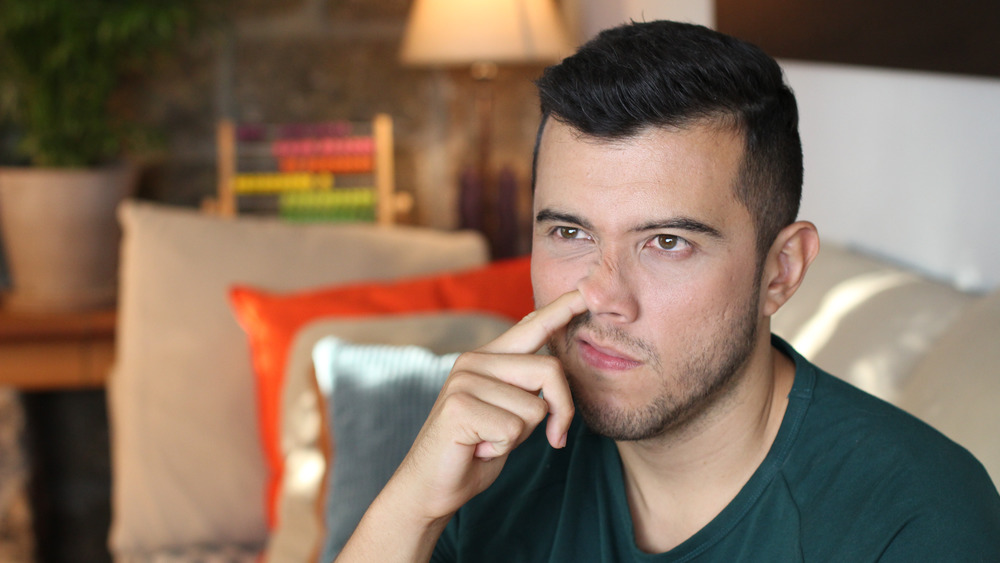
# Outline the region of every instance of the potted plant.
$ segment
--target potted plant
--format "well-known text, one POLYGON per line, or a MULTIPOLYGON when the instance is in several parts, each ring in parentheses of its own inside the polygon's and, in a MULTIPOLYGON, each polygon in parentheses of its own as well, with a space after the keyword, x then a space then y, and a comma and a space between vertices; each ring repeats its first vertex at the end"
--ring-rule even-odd
POLYGON ((104 306, 115 302, 118 230, 113 211, 120 200, 132 192, 139 171, 131 158, 144 131, 115 108, 115 95, 126 77, 148 65, 152 56, 168 47, 194 20, 195 0, 1 0, 0 5, 0 122, 7 121, 17 135, 16 154, 0 154, 0 162, 22 164, 0 168, 0 226, 12 287, 4 306, 14 310, 60 310, 104 306))

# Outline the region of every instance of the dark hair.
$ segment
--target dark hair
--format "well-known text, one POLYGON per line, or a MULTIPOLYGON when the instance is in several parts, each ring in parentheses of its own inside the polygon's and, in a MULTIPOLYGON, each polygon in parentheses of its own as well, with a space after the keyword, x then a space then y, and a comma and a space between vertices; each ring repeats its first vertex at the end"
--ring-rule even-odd
POLYGON ((749 210, 757 231, 757 247, 762 259, 781 229, 796 220, 801 195, 802 157, 796 102, 777 62, 756 46, 701 26, 667 21, 656 21, 628 24, 605 30, 580 48, 577 53, 546 69, 538 81, 542 118, 535 144, 532 186, 543 127, 550 117, 591 137, 612 140, 628 138, 651 126, 682 128, 711 122, 730 127, 743 134, 745 151, 734 192, 738 200, 749 210))

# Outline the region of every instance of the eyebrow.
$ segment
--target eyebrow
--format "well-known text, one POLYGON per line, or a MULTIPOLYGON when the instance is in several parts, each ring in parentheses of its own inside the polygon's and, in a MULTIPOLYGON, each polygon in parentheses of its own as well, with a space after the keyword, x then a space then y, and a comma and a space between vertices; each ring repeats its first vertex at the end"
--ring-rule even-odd
MULTIPOLYGON (((722 232, 708 224, 690 217, 680 216, 658 221, 649 222, 632 229, 633 232, 642 232, 656 230, 679 230, 707 235, 716 239, 724 239, 722 232)), ((536 222, 540 223, 551 222, 559 222, 577 225, 587 230, 593 230, 593 225, 588 221, 571 213, 561 212, 550 209, 543 209, 536 215, 536 222)))
POLYGON ((593 230, 593 225, 584 219, 570 213, 560 212, 549 209, 543 209, 536 215, 536 223, 555 222, 567 223, 577 225, 587 230, 593 230))
POLYGON ((701 221, 688 217, 677 217, 662 221, 646 223, 633 231, 640 232, 654 230, 682 230, 695 233, 704 234, 716 239, 723 239, 724 237, 721 231, 701 221))

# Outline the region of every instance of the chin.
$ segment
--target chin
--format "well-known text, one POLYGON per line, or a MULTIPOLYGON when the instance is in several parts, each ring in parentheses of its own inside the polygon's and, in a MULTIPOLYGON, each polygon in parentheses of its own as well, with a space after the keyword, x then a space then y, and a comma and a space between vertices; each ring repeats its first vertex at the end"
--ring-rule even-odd
POLYGON ((648 439, 662 434, 666 429, 666 421, 662 420, 664 412, 661 407, 654 405, 643 407, 623 408, 610 405, 606 403, 596 403, 583 402, 577 404, 577 409, 586 425, 592 432, 616 441, 635 441, 648 439))
POLYGON ((578 376, 569 376, 569 381, 577 412, 590 430, 599 435, 618 441, 630 441, 647 439, 662 433, 669 422, 673 409, 661 394, 648 391, 641 393, 629 393, 621 389, 610 389, 592 379, 586 382, 582 381, 578 376))
POLYGON ((597 373, 570 371, 568 365, 567 376, 578 414, 589 429, 596 434, 618 441, 639 441, 658 437, 681 429, 725 399, 745 370, 738 368, 722 372, 713 377, 703 377, 701 373, 691 377, 678 374, 677 379, 672 379, 661 373, 627 373, 608 375, 597 373))

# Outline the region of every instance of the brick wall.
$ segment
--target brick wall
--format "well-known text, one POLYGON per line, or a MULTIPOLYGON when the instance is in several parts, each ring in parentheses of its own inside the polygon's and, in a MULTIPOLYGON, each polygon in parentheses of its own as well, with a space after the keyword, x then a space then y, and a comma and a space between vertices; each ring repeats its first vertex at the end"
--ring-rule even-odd
MULTIPOLYGON (((137 112, 166 131, 166 145, 144 180, 141 197, 192 206, 215 190, 214 124, 220 116, 231 116, 239 120, 278 122, 366 118, 377 112, 390 113, 396 121, 397 188, 416 195, 416 223, 447 228, 455 225, 456 180, 462 166, 471 162, 475 128, 473 105, 474 83, 465 69, 426 69, 401 66, 398 55, 410 2, 406 0, 233 0, 227 10, 184 43, 183 48, 131 85, 129 97, 137 112)), ((517 172, 526 196, 531 151, 539 113, 532 81, 545 65, 502 66, 495 84, 494 164, 510 166, 517 172)))

